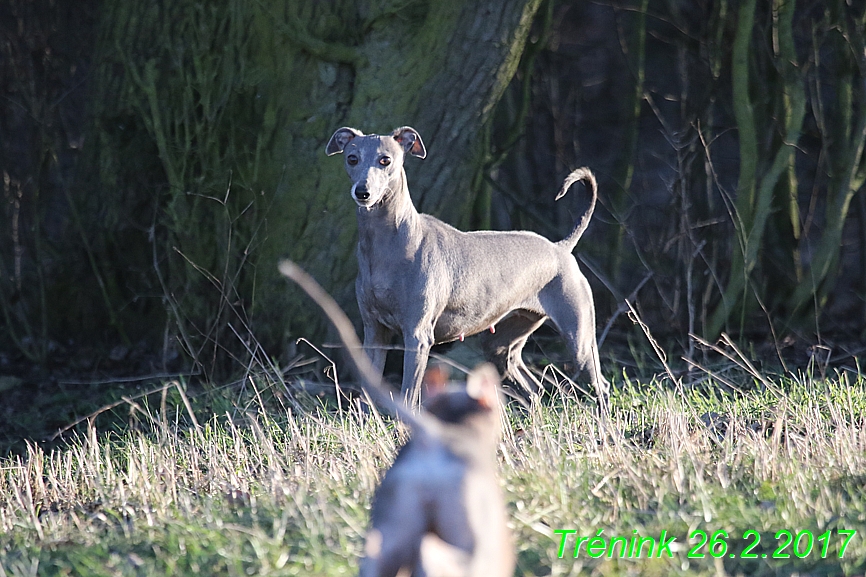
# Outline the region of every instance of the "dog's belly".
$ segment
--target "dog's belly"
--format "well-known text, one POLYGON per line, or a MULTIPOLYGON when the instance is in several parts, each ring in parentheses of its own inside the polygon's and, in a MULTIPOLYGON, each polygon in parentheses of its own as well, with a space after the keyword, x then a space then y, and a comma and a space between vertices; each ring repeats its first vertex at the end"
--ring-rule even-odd
POLYGON ((503 315, 481 317, 475 316, 469 316, 453 311, 445 310, 437 321, 434 327, 434 338, 436 343, 443 343, 461 339, 466 336, 474 335, 495 325, 495 323, 503 315))
MULTIPOLYGON (((509 311, 485 311, 485 315, 472 314, 464 310, 447 308, 436 319, 434 327, 434 340, 438 343, 451 341, 486 330, 509 311)), ((370 285, 363 293, 366 297, 363 302, 363 306, 383 325, 394 331, 401 332, 403 328, 401 320, 407 316, 403 314, 401 303, 392 287, 380 285, 370 285)), ((419 294, 417 301, 423 301, 425 297, 419 294)))
POLYGON ((525 302, 509 307, 503 307, 485 312, 484 316, 477 314, 471 314, 459 309, 446 309, 439 317, 434 327, 434 338, 436 343, 446 343, 489 330, 495 332, 497 323, 514 311, 528 311, 540 317, 545 315, 538 304, 534 302, 525 302))

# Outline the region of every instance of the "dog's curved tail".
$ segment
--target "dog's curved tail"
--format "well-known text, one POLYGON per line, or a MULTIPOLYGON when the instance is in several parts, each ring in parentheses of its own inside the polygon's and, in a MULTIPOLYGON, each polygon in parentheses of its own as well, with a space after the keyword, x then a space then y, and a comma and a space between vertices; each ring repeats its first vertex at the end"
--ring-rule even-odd
POLYGON ((594 211, 597 199, 597 183, 595 177, 589 168, 585 167, 581 167, 571 172, 565 179, 560 190, 555 199, 558 200, 566 194, 572 184, 578 181, 584 181, 591 191, 591 199, 588 207, 583 215, 576 223, 572 231, 568 236, 556 243, 558 245, 566 248, 570 251, 572 251, 588 226, 594 211))

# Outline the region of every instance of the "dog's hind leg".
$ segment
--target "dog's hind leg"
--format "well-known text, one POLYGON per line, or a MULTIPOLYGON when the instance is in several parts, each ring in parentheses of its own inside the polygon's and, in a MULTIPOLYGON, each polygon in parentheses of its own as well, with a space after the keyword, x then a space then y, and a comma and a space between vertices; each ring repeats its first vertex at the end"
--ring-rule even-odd
POLYGON ((577 373, 588 376, 595 393, 599 407, 606 412, 608 406, 609 384, 602 374, 596 337, 595 312, 591 290, 586 278, 582 275, 574 262, 571 270, 553 280, 538 296, 542 306, 567 342, 576 362, 577 373))
POLYGON ((500 321, 496 325, 496 333, 482 333, 482 349, 486 359, 494 364, 502 376, 507 380, 518 386, 522 394, 532 396, 540 393, 543 389, 542 385, 529 370, 522 359, 522 351, 529 336, 543 324, 546 317, 526 311, 518 311, 500 321))

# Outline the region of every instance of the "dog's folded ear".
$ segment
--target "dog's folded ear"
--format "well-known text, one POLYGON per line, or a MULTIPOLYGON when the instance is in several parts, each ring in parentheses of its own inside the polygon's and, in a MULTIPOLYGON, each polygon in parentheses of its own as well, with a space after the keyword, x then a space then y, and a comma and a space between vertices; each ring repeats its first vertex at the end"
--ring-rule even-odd
POLYGON ((345 147, 350 141, 356 137, 365 136, 362 132, 356 129, 349 127, 343 127, 334 132, 326 147, 326 154, 330 156, 335 154, 342 153, 345 147))
POLYGON ((425 398, 431 398, 445 391, 449 380, 449 373, 447 369, 441 365, 437 365, 426 369, 422 382, 424 389, 424 394, 425 398))
POLYGON ((500 377, 494 365, 489 363, 485 363, 475 368, 468 376, 467 381, 467 392, 469 396, 477 400, 479 404, 490 410, 498 404, 498 387, 500 384, 500 377))
POLYGON ((418 157, 422 159, 426 157, 426 149, 417 131, 411 127, 406 126, 395 129, 392 133, 392 137, 401 144, 407 154, 418 157))

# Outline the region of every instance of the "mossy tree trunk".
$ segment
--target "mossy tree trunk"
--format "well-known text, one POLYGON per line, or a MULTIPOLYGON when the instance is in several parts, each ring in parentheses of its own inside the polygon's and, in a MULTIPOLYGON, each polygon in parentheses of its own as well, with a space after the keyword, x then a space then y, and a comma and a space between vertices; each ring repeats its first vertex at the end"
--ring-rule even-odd
POLYGON ((261 356, 260 342, 271 355, 290 337, 312 336, 324 326, 314 309, 276 273, 277 260, 287 255, 303 264, 351 313, 354 309, 356 215, 340 160, 326 158, 323 147, 334 129, 347 124, 368 132, 383 132, 408 123, 418 129, 428 146, 428 159, 407 167, 417 206, 459 226, 467 222, 474 199, 471 183, 485 155, 479 135, 517 66, 539 0, 433 3, 326 1, 246 1, 146 3, 112 0, 104 4, 97 59, 90 162, 101 169, 82 202, 126 226, 105 229, 105 246, 121 242, 119 228, 138 230, 113 266, 115 276, 134 269, 137 281, 126 280, 126 300, 146 295, 163 299, 165 333, 176 333, 182 345, 206 372, 221 359, 261 356))

